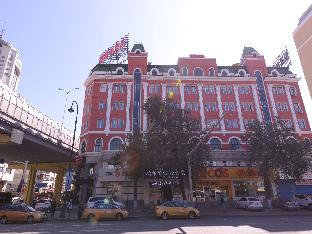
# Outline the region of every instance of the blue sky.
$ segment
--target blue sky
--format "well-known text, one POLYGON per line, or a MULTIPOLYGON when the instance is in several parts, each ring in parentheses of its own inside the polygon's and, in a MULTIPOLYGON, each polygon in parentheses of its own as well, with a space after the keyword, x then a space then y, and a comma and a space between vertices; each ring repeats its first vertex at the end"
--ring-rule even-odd
MULTIPOLYGON (((265 56, 267 65, 271 65, 278 54, 284 47, 288 46, 293 62, 292 71, 303 77, 299 59, 295 49, 292 34, 298 23, 298 19, 312 2, 308 0, 294 1, 269 0, 257 1, 238 0, 234 1, 164 0, 152 1, 137 0, 129 1, 122 0, 116 1, 92 0, 85 1, 79 0, 56 0, 52 1, 32 0, 25 1, 11 0, 1 0, 0 28, 6 20, 6 32, 4 39, 14 45, 19 51, 23 66, 21 79, 18 91, 38 109, 61 123, 64 108, 65 96, 58 88, 70 89, 78 86, 80 90, 72 92, 69 97, 69 101, 78 100, 80 109, 80 121, 83 106, 84 90, 83 83, 87 77, 90 70, 98 61, 99 54, 125 34, 130 32, 130 44, 142 41, 149 54, 148 60, 154 64, 176 64, 178 56, 186 56, 191 53, 197 53, 216 58, 218 65, 231 65, 239 61, 244 45, 252 46, 265 56)), ((304 79, 300 83, 306 106, 312 104, 304 79)), ((74 115, 65 114, 65 126, 73 130, 74 115)), ((308 114, 311 123, 312 115, 310 110, 308 114)))

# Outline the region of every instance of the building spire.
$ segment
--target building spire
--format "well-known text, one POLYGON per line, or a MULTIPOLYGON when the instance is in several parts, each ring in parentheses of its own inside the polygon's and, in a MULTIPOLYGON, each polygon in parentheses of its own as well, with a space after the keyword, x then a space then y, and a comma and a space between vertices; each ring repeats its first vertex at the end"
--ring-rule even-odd
POLYGON ((3 37, 5 34, 6 25, 6 21, 5 20, 4 25, 0 32, 0 39, 3 39, 3 37))

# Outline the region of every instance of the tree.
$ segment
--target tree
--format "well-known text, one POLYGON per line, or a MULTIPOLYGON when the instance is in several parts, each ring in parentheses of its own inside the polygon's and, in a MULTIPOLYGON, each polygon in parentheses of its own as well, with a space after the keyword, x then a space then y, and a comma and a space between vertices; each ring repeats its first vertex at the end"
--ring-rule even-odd
POLYGON ((149 155, 149 159, 153 162, 154 168, 151 168, 150 174, 156 175, 154 177, 161 178, 167 182, 174 180, 178 181, 183 199, 186 200, 185 185, 185 180, 188 175, 188 161, 190 157, 192 167, 194 172, 205 166, 209 152, 208 147, 205 143, 199 147, 196 152, 192 153, 191 158, 188 153, 195 147, 200 140, 201 134, 199 120, 191 117, 190 112, 180 108, 179 104, 174 101, 173 98, 168 98, 164 101, 162 101, 157 97, 152 97, 147 100, 144 107, 149 122, 148 130, 144 135, 144 137, 149 155))
POLYGON ((265 195, 268 200, 272 198, 272 180, 273 176, 279 175, 283 178, 289 178, 297 180, 302 178, 302 176, 310 167, 310 162, 307 157, 310 151, 310 146, 304 143, 300 138, 293 130, 292 128, 289 128, 281 121, 277 119, 274 124, 261 123, 257 121, 247 130, 245 137, 247 141, 250 160, 253 163, 258 167, 260 175, 263 177, 265 190, 265 195))
POLYGON ((134 189, 133 193, 134 197, 134 208, 137 208, 137 190, 138 180, 143 177, 145 172, 149 166, 149 161, 147 160, 146 147, 144 140, 143 134, 136 133, 132 135, 130 133, 127 137, 126 143, 124 146, 124 150, 116 153, 112 159, 112 162, 126 170, 128 176, 133 179, 134 185, 134 189))

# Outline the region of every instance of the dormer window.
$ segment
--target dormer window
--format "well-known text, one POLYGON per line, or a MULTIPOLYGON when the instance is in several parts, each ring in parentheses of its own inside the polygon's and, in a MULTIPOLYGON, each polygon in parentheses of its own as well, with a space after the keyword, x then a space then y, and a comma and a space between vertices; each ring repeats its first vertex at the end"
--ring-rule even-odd
POLYGON ((155 76, 159 75, 159 72, 157 68, 152 68, 151 73, 154 77, 155 76))
POLYGON ((274 69, 273 71, 272 69, 271 75, 274 77, 278 77, 279 75, 278 71, 274 69))
POLYGON ((246 73, 242 70, 240 70, 238 74, 240 77, 245 77, 246 75, 246 73))
POLYGON ((198 67, 194 69, 193 74, 195 76, 203 76, 204 74, 203 73, 203 69, 198 67))
POLYGON ((254 51, 253 53, 252 51, 252 56, 255 57, 257 57, 257 53, 254 51))
POLYGON ((123 69, 121 68, 117 68, 116 73, 118 75, 123 75, 124 73, 123 69))
POLYGON ((170 70, 169 68, 168 75, 171 76, 175 76, 176 71, 172 68, 170 70))
POLYGON ((184 76, 188 76, 188 69, 185 67, 183 67, 182 70, 182 75, 184 76))
POLYGON ((140 49, 136 49, 138 50, 135 50, 135 54, 141 54, 141 50, 140 49))
POLYGON ((209 75, 210 77, 214 77, 215 75, 214 68, 210 67, 212 68, 209 68, 209 75))
POLYGON ((221 76, 223 77, 227 77, 229 74, 228 70, 225 69, 221 71, 221 76))

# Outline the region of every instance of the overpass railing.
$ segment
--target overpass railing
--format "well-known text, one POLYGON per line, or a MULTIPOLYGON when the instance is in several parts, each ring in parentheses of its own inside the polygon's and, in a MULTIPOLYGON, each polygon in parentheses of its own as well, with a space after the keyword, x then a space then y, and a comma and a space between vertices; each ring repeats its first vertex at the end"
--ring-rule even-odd
MULTIPOLYGON (((72 144, 73 134, 71 131, 64 127, 61 128, 61 125, 44 114, 32 106, 22 97, 17 93, 10 89, 4 84, 0 80, 0 113, 4 114, 14 121, 14 124, 17 124, 23 126, 24 130, 28 130, 32 132, 36 132, 36 135, 40 134, 41 137, 51 141, 54 143, 59 144, 66 148, 70 148, 72 144)), ((74 149, 76 152, 79 148, 79 142, 75 140, 74 149)))

